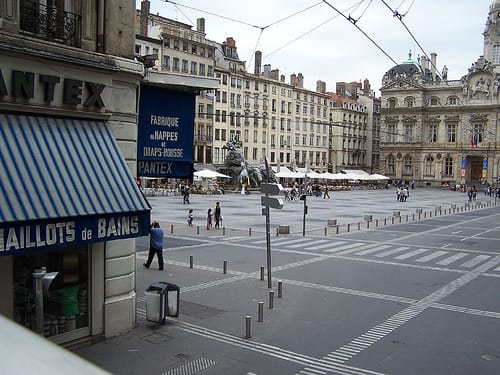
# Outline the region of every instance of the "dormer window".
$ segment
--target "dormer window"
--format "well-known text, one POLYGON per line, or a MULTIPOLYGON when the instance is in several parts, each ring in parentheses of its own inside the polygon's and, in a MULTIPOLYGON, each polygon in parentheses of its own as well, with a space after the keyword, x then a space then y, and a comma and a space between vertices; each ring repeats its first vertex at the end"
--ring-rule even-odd
POLYGON ((455 97, 449 97, 448 100, 448 104, 451 105, 457 105, 457 98, 455 97))

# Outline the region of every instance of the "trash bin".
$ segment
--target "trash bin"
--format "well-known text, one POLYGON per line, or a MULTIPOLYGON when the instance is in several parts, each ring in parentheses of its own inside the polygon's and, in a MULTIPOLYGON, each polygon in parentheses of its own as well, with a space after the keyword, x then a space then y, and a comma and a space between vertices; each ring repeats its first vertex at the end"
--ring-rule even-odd
POLYGON ((145 292, 146 298, 146 319, 149 321, 165 324, 165 319, 167 316, 174 317, 179 317, 179 305, 180 289, 177 285, 170 283, 160 281, 150 285, 145 292))

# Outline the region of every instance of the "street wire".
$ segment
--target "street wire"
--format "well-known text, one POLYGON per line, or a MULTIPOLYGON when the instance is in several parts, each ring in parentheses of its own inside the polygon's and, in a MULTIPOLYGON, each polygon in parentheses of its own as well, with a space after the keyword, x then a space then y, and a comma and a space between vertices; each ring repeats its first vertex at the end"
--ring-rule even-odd
POLYGON ((447 81, 443 79, 436 66, 433 62, 429 57, 421 45, 418 41, 414 36, 403 20, 403 17, 407 14, 409 9, 408 9, 406 13, 402 15, 397 10, 393 10, 387 3, 385 0, 381 0, 384 5, 392 12, 394 17, 396 17, 401 23, 407 31, 408 33, 415 42, 429 62, 434 69, 439 78, 448 85, 447 81))
POLYGON ((323 0, 323 2, 352 24, 355 27, 368 39, 387 57, 395 64, 393 65, 398 65, 398 63, 380 46, 364 31, 355 23, 357 23, 357 19, 355 19, 350 16, 346 16, 340 11, 327 1, 323 0))

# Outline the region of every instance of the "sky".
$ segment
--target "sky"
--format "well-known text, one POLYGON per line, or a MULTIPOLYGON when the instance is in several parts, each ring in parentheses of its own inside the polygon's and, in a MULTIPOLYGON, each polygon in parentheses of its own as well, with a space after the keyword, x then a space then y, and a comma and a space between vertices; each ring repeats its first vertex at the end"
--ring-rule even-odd
MULTIPOLYGON (((254 73, 254 51, 262 51, 262 66, 269 63, 272 69, 279 69, 280 75, 284 74, 288 83, 292 74, 302 73, 304 77, 304 88, 315 91, 317 79, 326 82, 327 90, 334 93, 336 82, 361 82, 368 78, 376 96, 380 96, 380 88, 383 75, 396 64, 408 60, 410 51, 414 60, 425 54, 437 53, 437 68, 441 72, 443 65, 448 66, 448 80, 460 79, 483 52, 484 41, 483 34, 491 0, 260 0, 173 0, 150 0, 150 12, 191 25, 195 30, 197 18, 205 18, 206 38, 221 43, 229 36, 235 39, 240 60, 246 61, 246 71, 254 73), (394 10, 399 13, 402 21, 392 15, 394 10), (349 17, 355 22, 347 21, 349 17)), ((136 8, 140 9, 141 0, 136 0, 136 8)))

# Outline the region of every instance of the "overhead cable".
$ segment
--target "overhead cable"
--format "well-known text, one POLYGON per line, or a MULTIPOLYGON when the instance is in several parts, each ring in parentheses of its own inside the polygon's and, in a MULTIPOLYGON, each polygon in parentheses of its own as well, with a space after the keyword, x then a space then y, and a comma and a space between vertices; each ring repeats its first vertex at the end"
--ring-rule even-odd
POLYGON ((346 16, 336 8, 327 1, 323 0, 323 2, 334 10, 340 15, 355 26, 364 36, 368 39, 387 57, 396 65, 398 65, 398 63, 381 47, 366 33, 358 26, 356 24, 357 20, 354 19, 349 16, 349 17, 346 16))

